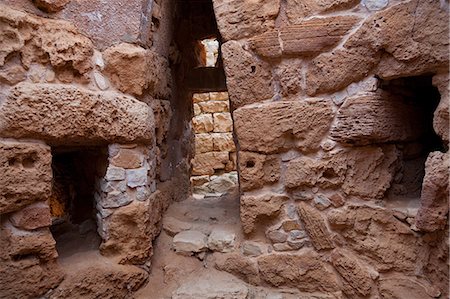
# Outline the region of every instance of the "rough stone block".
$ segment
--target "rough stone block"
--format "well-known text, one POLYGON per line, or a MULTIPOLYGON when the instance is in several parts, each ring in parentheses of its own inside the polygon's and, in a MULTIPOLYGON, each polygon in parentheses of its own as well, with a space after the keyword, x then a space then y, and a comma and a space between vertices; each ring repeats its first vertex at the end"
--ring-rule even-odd
POLYGON ((148 168, 146 167, 140 167, 142 168, 134 169, 130 169, 126 170, 127 184, 129 187, 134 188, 139 186, 143 186, 147 185, 148 181, 148 168))
POLYGON ((46 200, 51 193, 52 178, 51 159, 51 152, 50 147, 40 143, 20 142, 0 140, 0 170, 2 174, 0 177, 0 214, 17 211, 34 202, 46 200))
POLYGON ((18 230, 11 225, 4 222, 0 228, 0 291, 1 297, 8 298, 22 298, 39 297, 44 296, 47 291, 56 287, 64 277, 64 274, 56 261, 58 254, 55 247, 55 242, 48 228, 42 228, 31 232, 27 231, 18 230))
POLYGON ((209 113, 228 112, 229 110, 229 105, 228 101, 211 101, 213 100, 205 102, 198 103, 203 113, 209 113))
POLYGON ((425 164, 425 176, 422 183, 421 200, 421 206, 415 218, 417 228, 424 231, 430 231, 443 230, 447 226, 449 206, 449 177, 450 161, 448 153, 432 152, 428 157, 425 164))
POLYGON ((416 276, 408 276, 396 273, 398 274, 390 274, 384 275, 379 279, 380 283, 379 292, 382 297, 389 298, 399 298, 422 299, 426 299, 437 298, 441 296, 441 292, 428 281, 426 279, 422 279, 416 276))
POLYGON ((229 229, 219 228, 214 228, 208 238, 208 248, 213 251, 224 252, 229 252, 234 250, 236 235, 233 231, 229 229))
POLYGON ((369 270, 363 266, 356 256, 350 253, 340 249, 334 249, 331 255, 331 262, 334 267, 344 280, 344 284, 349 286, 349 290, 344 290, 344 292, 352 296, 358 295, 362 296, 366 296, 370 294, 372 287, 372 279, 369 270))
POLYGON ((257 262, 247 256, 244 256, 236 252, 231 252, 233 253, 221 254, 219 255, 215 254, 216 261, 215 267, 219 270, 228 272, 251 284, 258 285, 261 283, 259 278, 258 267, 257 262))
POLYGON ((211 102, 212 101, 227 101, 229 100, 228 96, 228 92, 210 92, 209 94, 211 102))
POLYGON ((267 63, 260 60, 244 49, 242 44, 235 41, 231 41, 222 45, 222 53, 224 62, 224 66, 227 79, 227 85, 229 92, 231 107, 231 111, 245 105, 270 99, 274 96, 274 91, 272 87, 272 76, 270 67, 267 63))
POLYGON ((399 160, 399 153, 394 146, 386 146, 382 148, 378 147, 364 147, 345 150, 330 157, 318 160, 307 157, 301 157, 290 161, 287 167, 285 175, 285 183, 287 188, 310 187, 332 188, 341 187, 344 192, 349 195, 354 195, 369 199, 378 198, 382 198, 387 190, 390 186, 395 174, 396 167, 399 160))
POLYGON ((325 18, 316 18, 300 22, 298 25, 287 26, 277 30, 267 32, 255 37, 250 40, 251 45, 255 52, 262 56, 269 57, 278 57, 282 55, 295 55, 306 56, 318 54, 327 51, 338 44, 345 34, 356 24, 359 18, 351 16, 336 16, 325 18))
POLYGON ((123 43, 112 47, 104 51, 103 56, 105 60, 105 72, 108 76, 110 80, 120 91, 136 95, 142 95, 144 91, 154 97, 166 99, 170 97, 170 92, 171 80, 169 68, 167 60, 154 52, 132 44, 123 43))
MULTIPOLYGON (((151 252, 153 223, 151 223, 150 215, 150 211, 154 212, 149 206, 149 201, 134 201, 126 206, 118 208, 108 218, 104 220, 105 229, 107 233, 99 249, 103 255, 115 258, 122 264, 142 264, 148 259, 151 252)), ((158 214, 162 211, 155 210, 158 214)))
POLYGON ((41 139, 53 145, 103 144, 107 143, 148 142, 154 138, 154 120, 151 108, 133 98, 115 93, 104 93, 93 92, 79 87, 53 84, 40 84, 20 83, 12 89, 0 109, 0 135, 7 137, 41 139))
POLYGON ((212 132, 214 128, 213 118, 211 114, 202 114, 197 116, 196 116, 192 119, 192 123, 193 127, 195 133, 205 133, 212 132))
POLYGON ((321 140, 330 127, 333 116, 331 104, 329 101, 319 99, 311 99, 303 101, 288 101, 264 103, 257 106, 240 108, 234 112, 235 129, 237 137, 241 150, 252 151, 266 153, 274 153, 286 151, 293 148, 306 152, 317 149, 320 145, 321 140))
POLYGON ((93 44, 87 37, 79 33, 76 27, 69 23, 59 20, 54 20, 33 16, 11 8, 2 4, 0 10, 0 16, 2 27, 8 32, 8 39, 2 39, 2 44, 0 47, 0 64, 2 67, 5 62, 6 57, 14 52, 20 53, 21 62, 28 68, 34 61, 42 64, 49 63, 56 68, 64 68, 69 71, 73 71, 84 74, 92 68, 91 59, 93 52, 93 44), (30 34, 30 29, 34 31, 30 34))
POLYGON ((214 10, 221 35, 225 41, 247 37, 272 29, 275 25, 275 19, 278 14, 280 6, 280 0, 264 0, 256 2, 248 1, 216 0, 213 1, 214 10))
POLYGON ((315 209, 305 203, 299 203, 298 208, 299 215, 301 220, 304 225, 310 239, 314 247, 318 250, 325 250, 334 248, 334 245, 332 241, 331 234, 328 229, 325 222, 320 213, 315 209))
POLYGON ((211 134, 213 145, 213 150, 216 151, 225 151, 232 152, 236 151, 236 150, 232 133, 215 133, 211 134))
POLYGON ((284 253, 280 254, 264 255, 257 259, 261 277, 265 281, 275 287, 287 286, 296 288, 302 291, 313 292, 321 291, 334 292, 339 291, 339 287, 337 278, 335 274, 327 268, 326 264, 320 259, 320 256, 313 252, 309 251, 298 255, 284 253))
POLYGON ((44 227, 48 227, 52 224, 50 212, 50 208, 46 202, 37 202, 39 203, 34 203, 12 214, 9 219, 12 224, 16 227, 20 229, 28 230, 32 230, 44 227))
POLYGON ((99 203, 104 208, 116 208, 124 206, 129 204, 132 200, 132 199, 127 192, 123 192, 118 190, 114 190, 114 191, 109 192, 105 195, 102 196, 99 203))
POLYGON ((287 16, 290 22, 294 24, 301 23, 307 17, 318 14, 349 9, 359 4, 360 0, 287 0, 286 4, 286 8, 287 16))
POLYGON ((212 152, 214 149, 213 137, 211 134, 205 133, 201 133, 199 134, 195 134, 195 152, 197 153, 201 153, 212 152))
POLYGON ((214 113, 213 116, 214 127, 213 131, 217 133, 221 133, 232 132, 233 130, 233 122, 231 116, 231 114, 227 112, 222 112, 224 113, 214 113))
POLYGON ((202 112, 201 108, 200 108, 199 104, 195 103, 193 105, 194 116, 197 116, 201 114, 202 112))
POLYGON ((194 93, 192 97, 194 103, 198 103, 208 101, 210 100, 210 93, 194 93))
POLYGON ((126 172, 124 168, 118 167, 116 167, 111 165, 109 166, 108 167, 105 176, 105 180, 108 181, 120 181, 125 179, 126 172))
POLYGON ((240 186, 244 192, 261 187, 268 184, 272 184, 278 181, 281 175, 281 163, 279 158, 273 154, 269 156, 250 152, 240 151, 239 154, 240 186))
POLYGON ((336 121, 330 133, 333 139, 342 143, 354 145, 364 145, 376 143, 381 143, 416 140, 424 133, 422 112, 418 107, 405 103, 401 99, 389 94, 364 93, 351 97, 347 98, 337 113, 336 121))
POLYGON ((189 255, 203 251, 207 250, 207 236, 199 231, 191 230, 183 231, 175 235, 173 239, 173 247, 177 253, 185 254, 189 255))
POLYGON ((269 194, 265 194, 257 196, 244 195, 241 197, 240 208, 240 214, 242 226, 245 233, 250 233, 254 231, 258 218, 265 217, 274 217, 281 212, 281 208, 285 202, 285 201, 289 199, 286 195, 267 193, 269 194))
POLYGON ((391 271, 407 271, 414 272, 418 264, 424 262, 423 251, 425 245, 423 239, 418 235, 412 231, 408 225, 394 217, 394 212, 382 208, 365 205, 360 206, 352 205, 339 209, 332 210, 328 215, 328 222, 333 231, 338 232, 345 240, 347 245, 371 264, 378 271, 384 272, 391 271))
POLYGON ((224 169, 229 160, 229 152, 209 152, 207 153, 197 154, 192 161, 193 168, 192 173, 194 175, 210 175, 214 174, 214 170, 219 169, 224 169))
POLYGON ((144 156, 138 151, 133 149, 128 149, 124 148, 119 150, 118 154, 111 158, 111 164, 117 167, 119 167, 127 169, 131 169, 138 168, 142 166, 144 160, 144 156))

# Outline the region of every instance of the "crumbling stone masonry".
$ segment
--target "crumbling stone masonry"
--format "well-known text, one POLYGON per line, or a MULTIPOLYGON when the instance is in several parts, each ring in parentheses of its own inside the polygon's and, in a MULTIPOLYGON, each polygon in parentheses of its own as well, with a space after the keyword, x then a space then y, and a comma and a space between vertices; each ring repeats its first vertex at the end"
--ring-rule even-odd
POLYGON ((151 271, 154 240, 160 233, 163 214, 171 202, 186 200, 190 195, 190 176, 200 174, 198 164, 190 165, 197 157, 193 126, 207 130, 208 122, 190 122, 203 116, 192 103, 192 94, 228 90, 233 132, 224 129, 227 158, 221 159, 214 149, 200 154, 220 159, 221 167, 214 167, 214 159, 204 159, 209 175, 236 162, 239 181, 240 217, 244 240, 233 252, 222 252, 214 266, 258 287, 294 288, 308 298, 449 298, 448 228, 449 192, 449 1, 425 0, 184 0, 77 1, 73 0, 0 0, 0 225, 0 298, 128 298, 145 284, 151 271), (216 37, 221 45, 215 69, 197 68, 196 41, 216 37), (236 146, 236 161, 230 156, 232 140, 236 146))

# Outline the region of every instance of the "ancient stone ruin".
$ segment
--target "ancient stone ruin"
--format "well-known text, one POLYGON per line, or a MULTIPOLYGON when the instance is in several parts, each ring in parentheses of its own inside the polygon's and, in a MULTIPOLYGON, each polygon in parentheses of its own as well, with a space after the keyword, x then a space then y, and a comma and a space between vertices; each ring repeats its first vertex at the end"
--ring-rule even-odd
POLYGON ((352 298, 389 299, 449 298, 449 26, 449 4, 447 0, 97 0, 0 0, 0 243, 0 298, 292 299, 297 298, 335 299, 352 298), (204 52, 212 44, 204 40, 217 41, 215 55, 204 52))

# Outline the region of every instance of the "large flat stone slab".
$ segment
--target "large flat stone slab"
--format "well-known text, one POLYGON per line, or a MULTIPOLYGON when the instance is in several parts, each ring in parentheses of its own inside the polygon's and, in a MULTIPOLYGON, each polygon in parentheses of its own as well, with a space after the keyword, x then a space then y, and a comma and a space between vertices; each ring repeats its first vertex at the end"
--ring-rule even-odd
POLYGON ((131 97, 112 92, 95 92, 75 86, 53 84, 40 84, 20 83, 13 88, 0 109, 0 136, 5 137, 41 139, 52 145, 102 144, 115 143, 142 142, 150 142, 154 134, 154 119, 152 109, 145 104, 131 97))

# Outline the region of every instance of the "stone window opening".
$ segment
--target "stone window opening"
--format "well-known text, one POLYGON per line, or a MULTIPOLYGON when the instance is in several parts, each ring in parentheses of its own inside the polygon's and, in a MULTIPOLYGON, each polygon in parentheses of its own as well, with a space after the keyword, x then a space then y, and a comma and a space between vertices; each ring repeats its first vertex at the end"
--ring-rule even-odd
POLYGON ((430 153, 437 151, 442 152, 447 151, 441 139, 436 133, 433 128, 433 119, 434 113, 440 101, 440 94, 437 88, 432 85, 432 76, 424 75, 425 76, 408 77, 389 80, 381 80, 380 89, 385 92, 394 100, 401 102, 402 107, 410 107, 405 110, 403 109, 398 111, 398 120, 409 125, 409 131, 403 132, 403 141, 396 142, 397 148, 401 151, 400 161, 397 166, 395 177, 388 194, 388 205, 393 204, 394 206, 410 208, 415 210, 420 206, 421 198, 422 186, 425 174, 425 162, 430 153))
POLYGON ((219 47, 219 42, 216 36, 213 36, 200 40, 196 42, 197 56, 199 64, 198 67, 218 67, 219 47))
POLYGON ((52 194, 50 200, 50 207, 52 219, 51 231, 56 242, 56 246, 60 257, 63 258, 77 252, 92 250, 98 250, 101 240, 98 234, 96 217, 97 211, 95 199, 99 192, 101 182, 100 179, 105 175, 108 158, 107 148, 95 147, 87 148, 52 148, 52 167, 53 175, 52 194))

